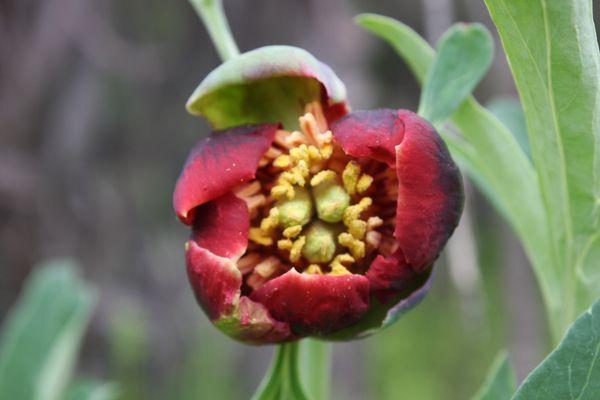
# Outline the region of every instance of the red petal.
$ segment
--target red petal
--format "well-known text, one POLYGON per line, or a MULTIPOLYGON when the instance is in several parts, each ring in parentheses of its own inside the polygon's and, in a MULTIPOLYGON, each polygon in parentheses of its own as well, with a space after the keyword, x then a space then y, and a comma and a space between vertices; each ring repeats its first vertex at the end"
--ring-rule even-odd
POLYGON ((192 238, 198 245, 219 256, 238 259, 247 249, 249 225, 250 225, 248 208, 245 202, 229 192, 228 194, 196 208, 192 231, 192 238))
POLYGON ((249 222, 249 214, 245 202, 232 194, 228 194, 199 207, 198 206, 194 222, 192 238, 187 244, 186 249, 188 276, 198 301, 212 319, 231 313, 232 307, 239 298, 242 279, 240 272, 235 264, 236 260, 246 251, 249 222))
POLYGON ((241 274, 233 261, 227 258, 218 256, 211 252, 199 246, 193 241, 188 241, 186 255, 188 277, 198 302, 208 315, 210 319, 216 319, 224 315, 232 314, 234 306, 239 299, 241 283, 241 274))
POLYGON ((345 275, 337 276, 300 274, 294 268, 283 275, 268 282, 258 289, 250 294, 250 298, 265 305, 275 319, 289 323, 293 332, 300 335, 315 334, 324 334, 344 328, 358 321, 368 309, 369 303, 369 283, 366 277, 358 275, 345 275))
POLYGON ((385 163, 391 167, 396 165, 396 146, 404 139, 405 124, 397 111, 388 109, 379 109, 367 111, 355 111, 343 117, 332 125, 334 139, 348 155, 359 158, 370 158, 385 163))
POLYGON ((410 285, 417 274, 404 260, 400 251, 388 257, 384 257, 380 254, 374 259, 367 271, 366 276, 369 280, 371 285, 371 291, 381 302, 385 303, 387 299, 410 285))
POLYGON ((198 142, 191 152, 176 185, 173 202, 175 210, 179 218, 186 224, 190 224, 193 219, 193 209, 228 192, 235 186, 254 178, 259 160, 272 143, 278 125, 268 125, 245 126, 214 133, 198 142))
POLYGON ((251 300, 247 296, 242 296, 236 309, 233 315, 229 316, 225 316, 214 322, 216 326, 224 332, 236 339, 251 344, 261 344, 276 343, 297 339, 290 331, 289 324, 278 321, 272 318, 265 306, 251 300))
POLYGON ((371 158, 396 168, 399 184, 396 218, 396 227, 394 235, 399 243, 400 253, 384 262, 382 257, 375 265, 375 269, 370 275, 376 287, 381 287, 386 280, 391 287, 400 283, 394 283, 394 277, 400 279, 406 274, 405 267, 409 266, 416 271, 422 271, 433 263, 456 226, 462 212, 463 194, 460 174, 444 143, 433 127, 426 121, 410 111, 402 110, 379 109, 379 110, 353 112, 332 125, 333 137, 342 147, 347 154, 359 158, 371 158))
POLYGON ((397 148, 396 166, 399 185, 396 218, 396 227, 394 235, 398 241, 406 262, 417 271, 421 271, 433 263, 457 225, 459 221, 464 201, 461 175, 450 155, 444 142, 430 124, 412 112, 406 111, 398 111, 405 124, 404 140, 397 148))

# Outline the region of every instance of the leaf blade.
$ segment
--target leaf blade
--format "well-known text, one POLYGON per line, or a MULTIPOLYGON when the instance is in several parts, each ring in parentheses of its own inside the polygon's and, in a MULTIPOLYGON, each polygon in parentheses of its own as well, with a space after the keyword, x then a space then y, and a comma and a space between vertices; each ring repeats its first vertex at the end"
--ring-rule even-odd
POLYGON ((516 381, 515 374, 509 362, 507 352, 501 352, 494 361, 484 383, 478 393, 473 398, 473 400, 507 400, 511 398, 516 388, 516 381))
POLYGON ((74 365, 77 350, 95 300, 94 292, 83 284, 76 276, 74 265, 67 261, 59 261, 43 266, 34 272, 28 280, 24 291, 7 319, 0 341, 0 398, 21 398, 51 400, 60 398, 74 365))
POLYGON ((485 0, 499 33, 526 113, 529 138, 534 162, 539 173, 541 189, 550 220, 555 252, 553 256, 559 259, 565 282, 563 326, 567 325, 575 315, 600 295, 600 286, 591 287, 581 279, 581 270, 589 268, 583 263, 591 238, 600 227, 600 57, 592 15, 592 1, 538 0, 523 2, 509 2, 505 0, 485 0))
POLYGON ((558 346, 540 365, 533 370, 518 389, 513 399, 522 400, 534 398, 553 399, 570 399, 589 400, 596 399, 600 389, 600 299, 595 304, 580 316, 571 326, 558 346))
POLYGON ((439 42, 436 56, 429 70, 423 87, 419 109, 419 114, 435 125, 443 122, 450 117, 463 101, 467 98, 489 69, 493 56, 493 42, 490 34, 482 24, 466 24, 460 23, 452 26, 442 37, 439 42))

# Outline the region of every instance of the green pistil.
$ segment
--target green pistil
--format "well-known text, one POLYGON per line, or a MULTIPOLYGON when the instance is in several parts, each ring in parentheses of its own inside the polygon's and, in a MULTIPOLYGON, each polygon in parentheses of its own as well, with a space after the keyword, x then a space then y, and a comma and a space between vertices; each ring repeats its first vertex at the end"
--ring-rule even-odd
POLYGON ((287 228, 299 225, 303 226, 309 222, 313 213, 313 206, 310 194, 306 189, 299 187, 295 187, 295 196, 291 199, 283 199, 278 201, 276 205, 279 211, 279 223, 283 228, 287 228))
POLYGON ((302 255, 311 263, 329 263, 333 258, 336 251, 336 238, 339 233, 339 229, 336 227, 322 222, 316 221, 311 224, 308 228, 305 235, 306 241, 302 250, 302 255))
POLYGON ((324 221, 330 223, 336 223, 342 220, 344 212, 349 205, 350 201, 350 197, 349 195, 342 186, 334 182, 324 182, 313 188, 313 193, 319 218, 324 221))

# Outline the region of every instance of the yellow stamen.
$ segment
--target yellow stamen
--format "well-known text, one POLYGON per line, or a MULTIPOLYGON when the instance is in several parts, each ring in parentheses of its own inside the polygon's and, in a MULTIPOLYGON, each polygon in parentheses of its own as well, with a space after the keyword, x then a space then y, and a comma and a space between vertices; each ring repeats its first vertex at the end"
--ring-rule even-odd
POLYGON ((293 199, 295 194, 295 190, 291 184, 287 182, 282 182, 278 185, 274 186, 271 190, 271 194, 275 200, 279 200, 285 198, 289 199, 293 199))
POLYGON ((267 246, 269 246, 273 244, 273 239, 270 237, 265 235, 264 231, 259 228, 253 227, 251 227, 248 234, 248 238, 252 241, 260 245, 267 246))
POLYGON ((369 175, 365 174, 362 174, 359 179, 356 185, 356 189, 359 194, 361 194, 367 191, 371 185, 373 181, 373 177, 369 175))
POLYGON ((356 188, 359 177, 361 172, 361 168, 359 164, 353 161, 347 163, 342 174, 342 178, 344 186, 346 190, 350 195, 354 195, 356 192, 356 188))
POLYGON ((283 169, 289 167, 291 164, 291 159, 289 155, 279 155, 273 162, 273 166, 283 169))
POLYGON ((367 230, 367 222, 366 222, 362 220, 354 220, 352 221, 351 221, 348 227, 348 231, 354 238, 359 240, 363 240, 367 230))
POLYGON ((328 160, 331 156, 333 153, 333 146, 328 144, 322 146, 320 151, 322 159, 324 160, 328 160))
POLYGON ((293 238, 299 235, 302 230, 302 226, 300 225, 297 225, 287 228, 283 231, 283 236, 289 239, 293 238))
POLYGON ((359 203, 348 207, 344 212, 343 221, 346 226, 349 226, 352 221, 359 219, 361 213, 371 206, 373 200, 369 197, 363 197, 359 203))
POLYGON ((310 274, 323 275, 323 273, 319 265, 315 264, 311 264, 305 269, 304 273, 310 274))
POLYGON ((281 250, 287 250, 287 251, 291 250, 293 243, 290 239, 282 239, 277 241, 277 247, 281 250))
POLYGON ((277 227, 278 223, 279 211, 277 207, 273 207, 269 212, 269 216, 265 218, 263 218, 260 225, 260 229, 264 231, 265 232, 271 232, 277 227))
POLYGON ((307 145, 303 144, 300 145, 300 146, 290 149, 289 153, 291 158, 292 162, 297 162, 301 160, 308 161, 309 161, 309 154, 307 145))
POLYGON ((316 186, 324 182, 336 179, 337 175, 335 171, 329 170, 323 170, 314 175, 310 182, 311 186, 316 186))
POLYGON ((342 233, 338 236, 338 240, 341 245, 347 247, 352 255, 356 259, 362 259, 365 255, 365 243, 362 241, 354 238, 351 234, 347 233, 342 233))
POLYGON ((300 259, 301 255, 301 251, 304 245, 306 240, 305 236, 301 236, 295 241, 293 243, 292 247, 290 251, 290 260, 294 263, 298 262, 300 259))
POLYGON ((344 253, 336 256, 330 265, 331 269, 330 275, 341 275, 350 274, 350 273, 344 264, 349 265, 355 262, 355 260, 350 254, 344 253))
POLYGON ((309 158, 312 161, 320 161, 322 160, 322 156, 318 148, 312 145, 309 145, 307 150, 309 158))

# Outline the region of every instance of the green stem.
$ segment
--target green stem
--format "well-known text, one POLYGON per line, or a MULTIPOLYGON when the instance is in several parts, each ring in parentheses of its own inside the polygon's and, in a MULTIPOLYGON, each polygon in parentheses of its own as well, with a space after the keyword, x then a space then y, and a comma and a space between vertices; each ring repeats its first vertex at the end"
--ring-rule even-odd
POLYGON ((301 342, 301 354, 302 380, 309 395, 313 400, 327 400, 330 396, 331 353, 331 344, 329 343, 313 339, 306 339, 301 342))
POLYGON ((300 376, 299 355, 299 343, 295 342, 278 345, 276 349, 270 366, 264 378, 252 398, 252 400, 278 400, 282 399, 297 400, 309 400, 303 388, 300 376))
POLYGON ((202 20, 209 33, 212 41, 222 61, 226 61, 238 55, 239 51, 232 34, 223 9, 222 0, 189 0, 192 5, 202 20))

